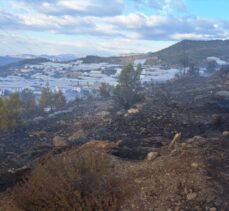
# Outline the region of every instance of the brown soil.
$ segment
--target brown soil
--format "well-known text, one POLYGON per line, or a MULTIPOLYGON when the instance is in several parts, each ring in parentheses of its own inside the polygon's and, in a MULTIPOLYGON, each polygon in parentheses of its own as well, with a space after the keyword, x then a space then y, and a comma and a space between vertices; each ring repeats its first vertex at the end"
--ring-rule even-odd
MULTIPOLYGON (((14 185, 31 169, 26 169, 18 174, 13 174, 7 171, 11 168, 19 169, 25 165, 33 169, 40 158, 47 154, 52 157, 56 153, 68 150, 74 150, 80 146, 90 149, 94 147, 100 150, 106 150, 111 157, 115 156, 123 159, 117 165, 121 166, 122 173, 130 177, 130 183, 135 189, 134 194, 119 209, 124 210, 156 210, 167 211, 195 210, 200 211, 229 210, 229 164, 229 144, 228 133, 221 134, 229 129, 229 99, 216 97, 217 91, 228 90, 229 72, 220 72, 209 78, 187 78, 174 81, 163 85, 149 86, 144 90, 145 100, 134 108, 137 112, 129 113, 117 106, 112 108, 112 99, 93 99, 79 103, 72 104, 73 112, 50 119, 46 118, 40 122, 33 122, 27 123, 10 134, 0 134, 0 190, 5 190, 9 187, 14 185), (52 138, 58 135, 70 144, 69 149, 53 149, 52 138), (172 150, 167 146, 177 132, 182 132, 182 140, 172 150), (145 161, 148 152, 158 152, 159 156, 153 161, 145 161), (95 141, 86 145, 82 145, 91 140, 107 140, 102 142, 95 141), (193 136, 202 136, 196 138, 193 136)), ((16 210, 13 208, 4 208, 12 202, 11 189, 7 192, 3 192, 0 197, 0 210, 16 210)))
MULTIPOLYGON (((229 138, 216 133, 214 137, 208 138, 196 137, 177 143, 171 149, 168 145, 160 148, 158 157, 154 160, 150 161, 146 159, 143 161, 126 161, 118 160, 111 155, 109 160, 114 161, 112 169, 116 168, 120 171, 115 174, 119 176, 122 175, 122 178, 128 178, 125 184, 121 183, 116 185, 124 189, 129 188, 130 192, 117 210, 131 210, 135 211, 142 210, 157 210, 159 211, 170 210, 174 211, 179 210, 193 210, 200 211, 204 210, 208 211, 215 210, 229 210, 229 204, 229 138)), ((11 195, 9 194, 4 196, 0 201, 0 205, 6 211, 17 211, 17 209, 11 195)), ((63 153, 63 157, 66 159, 74 157, 75 149, 71 149, 63 153)), ((99 151, 105 150, 99 147, 105 142, 97 142, 99 151)), ((44 166, 53 156, 42 161, 44 166)), ((76 150, 87 150, 88 146, 76 150)), ((20 200, 24 199, 20 195, 20 200)))

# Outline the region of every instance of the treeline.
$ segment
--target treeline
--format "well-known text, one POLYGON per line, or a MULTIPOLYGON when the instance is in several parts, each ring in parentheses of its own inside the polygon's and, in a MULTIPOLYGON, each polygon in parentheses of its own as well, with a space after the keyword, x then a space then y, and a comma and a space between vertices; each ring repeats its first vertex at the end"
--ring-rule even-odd
POLYGON ((13 131, 21 119, 31 118, 31 116, 35 116, 39 114, 43 113, 45 108, 49 108, 49 110, 58 110, 63 108, 66 104, 66 100, 64 95, 62 91, 53 91, 47 86, 42 89, 41 96, 37 99, 36 95, 34 94, 32 90, 26 89, 19 93, 14 93, 7 97, 0 97, 0 131, 13 131))

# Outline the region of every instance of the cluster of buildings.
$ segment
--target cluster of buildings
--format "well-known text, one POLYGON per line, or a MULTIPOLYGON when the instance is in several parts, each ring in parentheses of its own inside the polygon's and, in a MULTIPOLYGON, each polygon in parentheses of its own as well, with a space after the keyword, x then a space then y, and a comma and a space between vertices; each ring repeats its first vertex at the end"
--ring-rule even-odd
MULTIPOLYGON (((19 92, 25 89, 29 89, 38 95, 41 93, 42 88, 48 85, 53 90, 62 90, 68 100, 72 100, 78 97, 81 98, 90 94, 96 95, 101 83, 107 83, 113 86, 117 84, 117 75, 121 72, 122 66, 118 64, 97 63, 91 64, 84 64, 79 61, 75 62, 63 63, 53 62, 49 62, 33 65, 27 64, 21 67, 16 67, 10 71, 12 73, 5 77, 0 77, 0 95, 6 95, 13 92, 19 92)), ((177 69, 170 69, 164 70, 159 67, 145 65, 145 60, 137 60, 133 63, 136 66, 141 63, 143 70, 141 77, 142 82, 149 82, 160 83, 172 79, 179 70, 177 69)))

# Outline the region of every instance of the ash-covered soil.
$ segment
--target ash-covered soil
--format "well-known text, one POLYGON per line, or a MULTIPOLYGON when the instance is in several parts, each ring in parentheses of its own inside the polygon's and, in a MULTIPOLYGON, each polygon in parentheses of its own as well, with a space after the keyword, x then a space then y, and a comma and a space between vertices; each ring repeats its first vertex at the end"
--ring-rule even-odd
MULTIPOLYGON (((93 99, 73 103, 67 108, 69 112, 44 117, 26 122, 13 133, 0 135, 0 189, 4 191, 18 182, 24 174, 28 173, 45 154, 56 151, 58 146, 62 147, 60 151, 73 150, 91 140, 107 141, 113 143, 105 149, 110 155, 120 158, 119 165, 123 165, 123 173, 131 175, 133 185, 136 189, 135 194, 120 207, 121 210, 223 210, 229 210, 228 200, 229 190, 229 160, 228 156, 229 144, 229 92, 229 71, 224 70, 209 77, 189 77, 172 81, 162 85, 147 85, 143 91, 145 98, 142 102, 127 111, 114 104, 112 99, 93 99), (172 147, 168 147, 176 133, 181 133, 181 139, 172 147), (146 156, 150 154, 157 157, 149 161, 146 156)), ((1 200, 2 205, 10 198, 5 194, 11 191, 2 192, 2 197, 7 197, 7 200, 1 200)), ((99 142, 94 142, 91 147, 95 149, 99 142)))

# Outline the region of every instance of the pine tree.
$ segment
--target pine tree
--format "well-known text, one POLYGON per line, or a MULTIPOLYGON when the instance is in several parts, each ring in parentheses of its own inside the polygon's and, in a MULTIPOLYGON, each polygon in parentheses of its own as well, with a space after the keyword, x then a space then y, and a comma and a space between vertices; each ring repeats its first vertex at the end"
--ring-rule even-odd
POLYGON ((39 100, 39 104, 42 108, 49 107, 50 107, 52 111, 53 107, 53 94, 51 90, 48 85, 42 89, 41 95, 39 100))
POLYGON ((20 94, 20 98, 22 105, 23 109, 27 111, 28 112, 34 111, 36 108, 36 101, 34 93, 30 90, 28 89, 24 89, 20 94))
POLYGON ((118 78, 118 85, 115 87, 114 92, 114 96, 117 102, 126 108, 128 108, 140 100, 139 90, 141 82, 140 81, 140 77, 142 70, 142 69, 141 65, 138 65, 136 69, 136 71, 132 64, 129 64, 125 66, 121 72, 118 78))
POLYGON ((65 106, 66 102, 65 96, 64 95, 62 91, 61 90, 57 91, 59 92, 53 93, 53 102, 52 102, 54 107, 58 109, 63 108, 65 106))
POLYGON ((16 126, 18 122, 21 112, 21 102, 18 94, 14 93, 7 98, 1 98, 0 101, 0 129, 4 131, 11 130, 13 130, 16 126))

